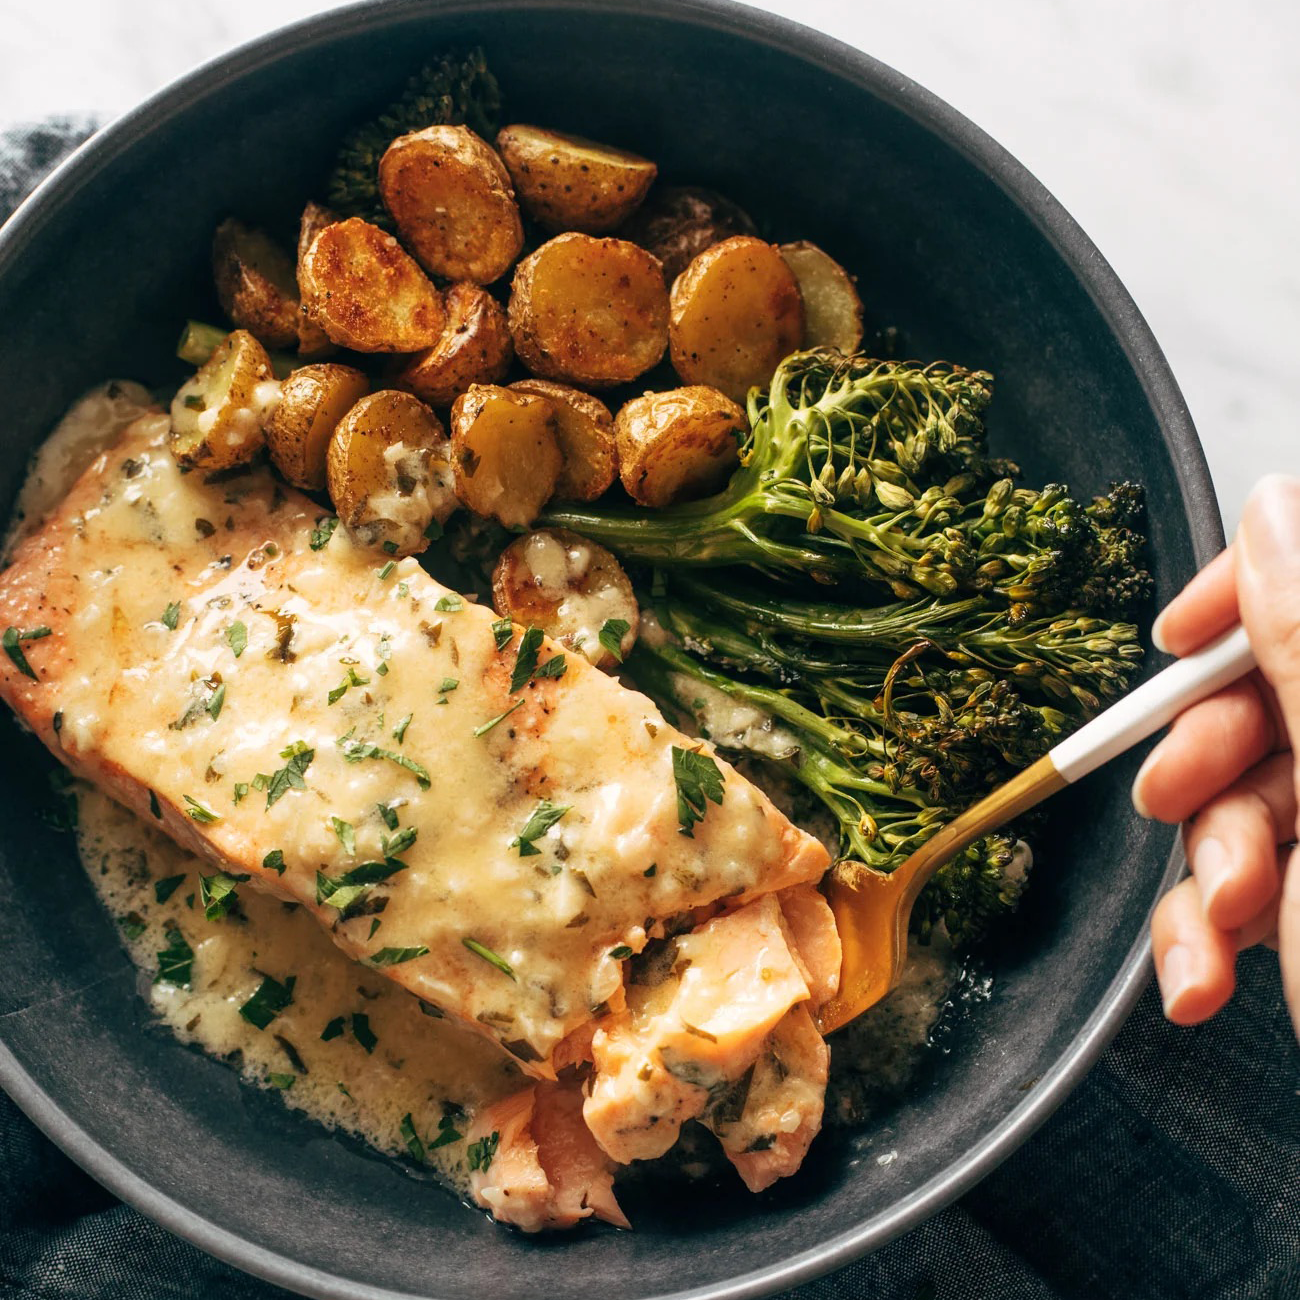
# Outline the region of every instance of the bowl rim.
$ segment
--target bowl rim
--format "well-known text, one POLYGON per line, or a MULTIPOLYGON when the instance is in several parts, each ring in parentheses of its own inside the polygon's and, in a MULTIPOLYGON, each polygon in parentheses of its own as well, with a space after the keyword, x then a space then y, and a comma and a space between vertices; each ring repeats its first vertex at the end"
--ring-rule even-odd
MULTIPOLYGON (((514 10, 647 14, 782 50, 889 103, 956 149, 1015 203, 1068 266, 1101 314, 1141 386, 1171 453, 1198 567, 1224 547, 1224 531, 1207 463, 1184 399, 1152 331, 1113 269, 1075 220, 1033 175, 980 127, 928 90, 858 48, 790 19, 731 0, 362 0, 276 28, 190 70, 96 132, 50 173, 0 228, 0 277, 18 260, 33 232, 158 123, 228 84, 277 61, 288 46, 299 52, 377 25, 391 25, 425 13, 457 14, 514 10)), ((744 1300, 785 1290, 846 1265, 923 1222, 974 1186, 1031 1136, 1082 1080, 1124 1022, 1150 978, 1150 936, 1144 927, 1092 1015, 1052 1067, 992 1131, 943 1171, 878 1216, 785 1260, 720 1282, 665 1294, 662 1300, 744 1300)), ((66 1114, 0 1041, 0 1085, 31 1120, 75 1162, 110 1191, 170 1231, 222 1260, 277 1285, 324 1300, 424 1300, 413 1294, 344 1278, 255 1245, 149 1184, 66 1114)), ((1161 894, 1183 874, 1186 862, 1176 841, 1158 886, 1161 894)))

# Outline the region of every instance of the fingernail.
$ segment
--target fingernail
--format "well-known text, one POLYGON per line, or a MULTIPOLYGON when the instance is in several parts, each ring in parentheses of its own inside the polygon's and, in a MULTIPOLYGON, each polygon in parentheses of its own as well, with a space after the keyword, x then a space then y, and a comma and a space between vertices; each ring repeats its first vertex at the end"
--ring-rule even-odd
POLYGON ((1204 914, 1209 918, 1218 893, 1235 875, 1235 860, 1223 843, 1213 836, 1208 836, 1199 841, 1194 852, 1191 864, 1193 873, 1196 878, 1204 914))
POLYGON ((1163 633, 1163 629, 1165 618, 1165 611, 1162 610, 1157 616, 1152 626, 1150 635, 1154 647, 1159 651, 1166 654, 1170 652, 1163 633))
POLYGON ((1155 760, 1157 751, 1153 750, 1143 763, 1134 779, 1131 790, 1131 798, 1134 808, 1141 817, 1151 820, 1151 813, 1142 795, 1142 789, 1145 779, 1155 760))
POLYGON ((1289 566, 1297 563, 1300 558, 1300 479, 1274 473, 1262 479, 1251 492, 1243 512, 1241 535, 1246 541, 1249 561, 1256 567, 1270 567, 1279 561, 1289 566))
POLYGON ((1157 971, 1165 1017, 1172 1019, 1177 1015, 1180 1002, 1196 988, 1199 963, 1195 951, 1181 944, 1176 944, 1167 951, 1163 962, 1157 971))

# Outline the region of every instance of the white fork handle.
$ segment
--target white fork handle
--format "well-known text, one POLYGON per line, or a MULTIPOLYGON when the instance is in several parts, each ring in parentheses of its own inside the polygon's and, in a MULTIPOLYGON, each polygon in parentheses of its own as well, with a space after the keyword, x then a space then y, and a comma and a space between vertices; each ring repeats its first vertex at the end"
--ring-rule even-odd
POLYGON ((1248 673, 1257 665, 1244 629, 1239 625, 1196 652, 1174 662, 1156 676, 1114 704, 1051 750, 1049 756, 1060 775, 1071 784, 1170 723, 1179 713, 1248 673))

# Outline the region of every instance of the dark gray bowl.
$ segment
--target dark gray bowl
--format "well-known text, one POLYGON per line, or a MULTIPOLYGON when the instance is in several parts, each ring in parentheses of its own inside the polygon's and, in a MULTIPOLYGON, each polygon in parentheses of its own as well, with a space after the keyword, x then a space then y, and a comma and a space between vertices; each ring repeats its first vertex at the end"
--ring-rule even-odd
MULTIPOLYGON (((8 393, 0 501, 11 501, 28 455, 73 396, 110 374, 163 383, 178 373, 170 354, 181 318, 210 311, 206 249, 215 221, 232 211, 285 225, 319 184, 340 131, 384 101, 430 51, 482 41, 509 97, 511 115, 617 141, 657 159, 667 177, 713 185, 763 217, 776 237, 815 239, 859 274, 871 324, 900 326, 910 354, 988 367, 999 376, 993 439, 1036 480, 1065 479, 1082 491, 1100 490, 1111 477, 1139 477, 1148 485, 1159 600, 1166 600, 1223 542, 1207 471, 1186 410, 1158 348, 1125 291, 1073 221, 1011 157, 940 101, 864 55, 792 24, 717 0, 406 1, 339 11, 257 42, 193 74, 102 133, 60 170, 0 233, 0 391, 8 393)), ((822 1141, 802 1174, 758 1199, 730 1189, 683 1190, 636 1207, 636 1232, 593 1231, 545 1242, 503 1231, 441 1192, 243 1091, 230 1071, 146 1029, 133 973, 66 840, 33 817, 45 777, 36 749, 10 726, 1 754, 0 1081, 40 1126, 109 1188, 194 1243, 270 1280, 317 1296, 555 1297, 750 1296, 777 1290, 847 1262, 935 1212, 995 1166, 1063 1100, 1120 1025, 1147 976, 1146 918, 1157 894, 1180 870, 1172 832, 1136 819, 1126 796, 1135 761, 1120 762, 1057 802, 1018 928, 997 958, 995 990, 929 1080, 867 1132, 822 1141)))

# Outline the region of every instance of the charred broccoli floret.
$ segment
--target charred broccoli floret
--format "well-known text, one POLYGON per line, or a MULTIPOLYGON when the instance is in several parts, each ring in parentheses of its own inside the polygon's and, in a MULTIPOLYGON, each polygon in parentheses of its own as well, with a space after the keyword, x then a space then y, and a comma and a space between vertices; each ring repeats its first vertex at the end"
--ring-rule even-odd
POLYGON ((391 142, 399 136, 437 124, 465 125, 480 135, 491 140, 498 127, 502 100, 497 80, 487 66, 481 47, 464 54, 446 54, 411 77, 400 97, 370 121, 356 128, 344 138, 328 182, 328 203, 343 216, 358 216, 391 230, 392 223, 378 193, 378 163, 391 142))

